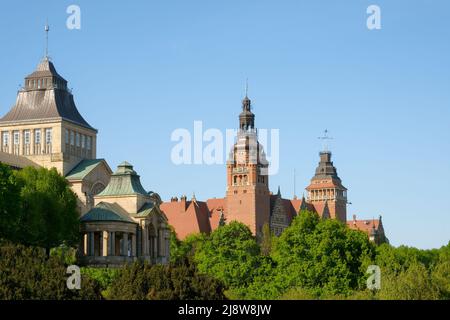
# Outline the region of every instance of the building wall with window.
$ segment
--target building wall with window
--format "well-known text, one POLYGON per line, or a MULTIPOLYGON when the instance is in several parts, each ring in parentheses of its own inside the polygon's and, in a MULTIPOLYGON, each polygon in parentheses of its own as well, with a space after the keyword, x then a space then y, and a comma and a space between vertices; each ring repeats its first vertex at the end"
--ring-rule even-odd
POLYGON ((52 122, 37 121, 30 123, 18 122, 6 125, 0 124, 0 131, 1 135, 0 144, 0 151, 18 156, 23 156, 45 168, 50 168, 54 167, 64 176, 71 170, 83 159, 96 159, 96 132, 64 121, 52 122), (66 136, 67 132, 79 135, 79 141, 68 142, 66 136))

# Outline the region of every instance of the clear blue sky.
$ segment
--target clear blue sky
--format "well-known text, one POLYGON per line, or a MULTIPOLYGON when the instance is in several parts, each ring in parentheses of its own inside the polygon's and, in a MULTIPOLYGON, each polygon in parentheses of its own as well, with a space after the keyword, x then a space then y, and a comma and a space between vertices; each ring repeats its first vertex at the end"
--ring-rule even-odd
POLYGON ((424 1, 273 1, 251 0, 241 1, 43 1, 2 1, 0 33, 1 42, 0 113, 4 115, 14 103, 18 86, 26 75, 32 72, 43 55, 45 18, 50 22, 50 54, 59 73, 70 82, 78 108, 91 125, 99 129, 98 156, 106 158, 113 169, 123 160, 129 160, 141 175, 144 186, 159 193, 166 200, 175 195, 196 193, 197 199, 225 196, 225 167, 221 165, 173 165, 170 159, 170 152, 175 143, 169 138, 175 128, 186 128, 192 131, 194 120, 202 120, 205 128, 236 128, 245 81, 249 77, 249 95, 253 102, 258 128, 280 128, 280 172, 270 178, 271 189, 275 191, 280 184, 283 196, 293 197, 293 168, 297 173, 297 191, 307 186, 317 164, 320 144, 317 138, 326 127, 334 138, 331 145, 334 161, 344 185, 349 189, 349 218, 354 214, 366 218, 382 216, 388 237, 394 245, 404 244, 424 248, 438 247, 450 241, 450 2, 446 0, 424 1), (371 3, 381 6, 382 30, 369 31, 366 26, 366 9, 371 3), (81 30, 66 29, 67 8, 72 3, 81 7, 81 30))

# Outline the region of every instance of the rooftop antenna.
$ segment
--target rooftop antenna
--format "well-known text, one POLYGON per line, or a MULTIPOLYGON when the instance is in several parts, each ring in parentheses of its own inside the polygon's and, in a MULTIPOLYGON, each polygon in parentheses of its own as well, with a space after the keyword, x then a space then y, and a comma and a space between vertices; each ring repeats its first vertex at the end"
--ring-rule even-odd
POLYGON ((318 139, 323 140, 323 144, 324 152, 328 152, 328 144, 327 140, 332 140, 333 138, 329 136, 328 135, 328 131, 326 128, 324 131, 324 135, 322 137, 318 137, 318 139))
POLYGON ((45 28, 46 35, 46 39, 45 54, 45 58, 48 59, 48 35, 50 28, 49 30, 48 20, 47 18, 45 28))
POLYGON ((245 94, 245 97, 248 97, 248 78, 246 78, 245 94))

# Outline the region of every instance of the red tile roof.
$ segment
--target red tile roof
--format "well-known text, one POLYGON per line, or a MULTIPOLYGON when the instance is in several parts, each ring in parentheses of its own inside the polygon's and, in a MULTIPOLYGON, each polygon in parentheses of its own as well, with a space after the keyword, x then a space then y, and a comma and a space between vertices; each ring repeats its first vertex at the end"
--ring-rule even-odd
POLYGON ((173 226, 177 234, 177 237, 182 240, 187 236, 194 233, 208 233, 217 228, 219 224, 221 211, 224 210, 225 202, 225 198, 220 198, 218 199, 208 199, 206 202, 202 201, 183 201, 185 200, 177 201, 163 202, 160 206, 161 210, 166 214, 169 224, 173 226))

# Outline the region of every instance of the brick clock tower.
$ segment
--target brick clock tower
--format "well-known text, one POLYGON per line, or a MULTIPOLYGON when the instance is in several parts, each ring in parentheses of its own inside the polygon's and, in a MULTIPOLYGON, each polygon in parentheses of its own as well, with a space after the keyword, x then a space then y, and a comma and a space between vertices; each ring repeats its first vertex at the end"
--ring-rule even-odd
MULTIPOLYGON (((337 219, 345 223, 346 219, 347 193, 347 189, 343 186, 331 159, 331 151, 322 151, 320 154, 320 161, 314 176, 311 180, 310 184, 306 189, 308 192, 308 201, 316 207, 320 206, 324 208, 327 204, 330 217, 337 219)), ((319 212, 324 210, 316 210, 319 212)))
POLYGON ((246 95, 242 102, 242 111, 239 116, 239 128, 236 142, 231 150, 227 164, 226 212, 225 212, 227 223, 236 220, 248 226, 254 235, 260 235, 264 224, 269 223, 270 217, 270 196, 268 176, 268 163, 262 146, 259 144, 257 130, 254 125, 255 117, 251 110, 251 101, 246 95))

